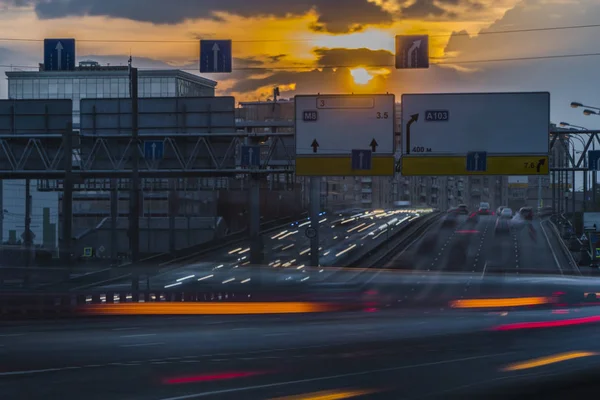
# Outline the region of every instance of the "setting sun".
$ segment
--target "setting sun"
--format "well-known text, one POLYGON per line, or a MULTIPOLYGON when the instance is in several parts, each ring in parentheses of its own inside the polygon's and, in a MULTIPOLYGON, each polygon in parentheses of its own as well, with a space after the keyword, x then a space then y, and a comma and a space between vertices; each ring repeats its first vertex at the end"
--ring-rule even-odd
POLYGON ((364 68, 357 68, 351 70, 351 74, 356 84, 366 84, 370 82, 373 78, 373 76, 364 68))

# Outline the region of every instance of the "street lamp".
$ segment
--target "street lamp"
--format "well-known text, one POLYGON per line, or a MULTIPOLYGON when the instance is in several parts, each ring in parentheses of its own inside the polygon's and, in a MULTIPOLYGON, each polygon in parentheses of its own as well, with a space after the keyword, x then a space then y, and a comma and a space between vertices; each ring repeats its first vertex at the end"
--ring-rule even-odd
POLYGON ((582 126, 571 124, 567 122, 560 122, 559 125, 563 127, 569 127, 584 130, 588 130, 588 129, 582 126))
POLYGON ((583 104, 579 102, 571 102, 570 105, 573 108, 583 107, 596 110, 600 110, 600 108, 593 106, 583 104))
POLYGON ((600 113, 596 111, 589 109, 585 109, 583 112, 583 114, 587 116, 592 115, 600 115, 600 113))

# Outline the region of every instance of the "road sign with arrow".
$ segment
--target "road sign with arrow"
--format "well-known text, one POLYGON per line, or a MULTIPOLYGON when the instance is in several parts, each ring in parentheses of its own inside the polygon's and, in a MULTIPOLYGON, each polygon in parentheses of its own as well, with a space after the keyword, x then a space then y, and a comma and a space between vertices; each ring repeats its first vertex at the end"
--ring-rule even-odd
POLYGON ((429 50, 428 35, 403 35, 401 36, 396 36, 396 60, 395 64, 397 69, 418 69, 429 68, 429 50))
POLYGON ((370 150, 356 149, 352 151, 352 170, 362 170, 366 171, 371 170, 372 166, 372 153, 370 150))
POLYGON ((514 93, 451 93, 429 94, 406 94, 402 96, 401 108, 403 136, 401 166, 402 175, 409 176, 463 175, 469 173, 484 175, 544 175, 549 173, 548 157, 549 153, 548 129, 550 97, 548 92, 518 92, 514 93))
POLYGON ((76 49, 75 44, 75 39, 44 39, 44 71, 62 71, 67 70, 71 71, 75 69, 75 53, 76 49))
POLYGON ((232 73, 232 40, 200 40, 200 72, 205 73, 232 73))
POLYGON ((389 176, 395 173, 395 146, 396 116, 395 97, 391 94, 361 95, 320 95, 300 95, 295 97, 296 175, 301 176, 353 176, 358 175, 389 176))

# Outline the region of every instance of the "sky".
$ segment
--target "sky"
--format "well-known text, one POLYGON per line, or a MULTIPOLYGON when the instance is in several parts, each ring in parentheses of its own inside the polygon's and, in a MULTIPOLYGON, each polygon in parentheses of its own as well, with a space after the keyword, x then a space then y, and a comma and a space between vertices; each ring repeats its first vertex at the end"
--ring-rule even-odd
MULTIPOLYGON (((571 100, 600 106, 598 63, 600 59, 599 27, 600 9, 600 0, 168 0, 0 0, 0 73, 13 69, 28 70, 42 61, 42 39, 50 37, 76 37, 78 60, 93 59, 103 64, 126 65, 130 53, 139 68, 178 68, 198 74, 199 39, 233 39, 234 72, 230 74, 208 74, 203 76, 218 81, 217 95, 235 95, 239 101, 269 99, 274 86, 279 86, 282 97, 288 98, 298 94, 325 93, 394 93, 398 98, 405 93, 549 91, 551 95, 551 113, 553 122, 565 121, 591 128, 600 128, 600 117, 583 116, 581 109, 569 108, 571 100), (431 68, 424 70, 396 70, 393 65, 394 36, 405 34, 430 34, 431 68)), ((6 79, 0 81, 0 98, 6 98, 6 79)))

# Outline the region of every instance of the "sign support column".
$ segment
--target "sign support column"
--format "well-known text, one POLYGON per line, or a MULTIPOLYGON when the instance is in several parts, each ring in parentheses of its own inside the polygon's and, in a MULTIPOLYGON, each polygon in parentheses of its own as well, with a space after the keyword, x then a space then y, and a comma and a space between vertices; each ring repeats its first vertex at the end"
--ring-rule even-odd
POLYGON ((72 164, 73 157, 72 144, 73 137, 72 124, 69 123, 66 130, 63 135, 64 161, 65 177, 63 186, 62 209, 63 220, 62 227, 62 243, 60 247, 60 256, 63 262, 67 265, 71 264, 72 237, 72 221, 73 205, 72 201, 73 193, 73 187, 72 164))
POLYGON ((315 267, 319 267, 319 219, 321 195, 321 177, 310 177, 310 202, 309 206, 310 208, 309 212, 311 227, 314 231, 314 235, 310 240, 311 255, 310 260, 311 266, 315 267))
POLYGON ((118 198, 117 179, 112 178, 110 182, 111 188, 110 186, 111 193, 110 204, 111 226, 111 237, 110 241, 111 251, 111 260, 114 266, 118 265, 118 239, 117 235, 118 211, 118 198))
POLYGON ((248 212, 249 218, 250 248, 250 261, 252 266, 259 267, 263 260, 261 236, 260 235, 260 176, 257 174, 250 174, 249 191, 249 208, 248 212))
MULTIPOLYGON (((131 188, 129 203, 130 212, 129 213, 129 234, 131 254, 131 263, 137 263, 140 257, 139 252, 139 224, 140 204, 139 181, 139 151, 138 147, 139 143, 138 118, 138 72, 137 68, 132 68, 130 58, 130 87, 132 103, 132 141, 133 145, 132 150, 132 165, 131 188)), ((139 290, 139 274, 134 272, 132 276, 132 290, 139 290)))

